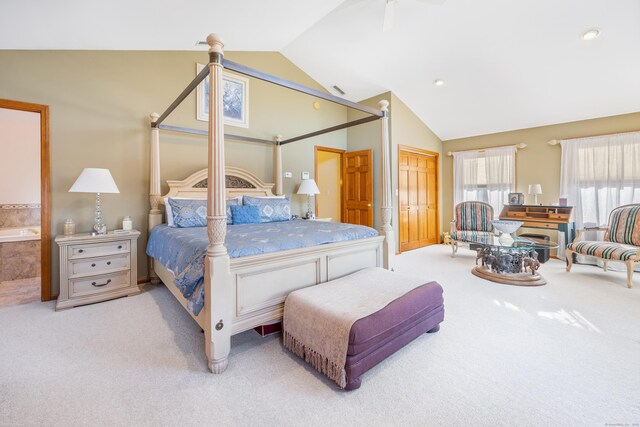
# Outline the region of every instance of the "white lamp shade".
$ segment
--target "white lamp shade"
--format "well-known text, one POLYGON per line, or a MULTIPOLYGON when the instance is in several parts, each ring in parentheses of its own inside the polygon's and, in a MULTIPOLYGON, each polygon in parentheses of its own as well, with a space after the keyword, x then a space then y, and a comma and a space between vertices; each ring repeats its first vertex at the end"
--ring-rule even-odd
POLYGON ((100 193, 120 193, 113 178, 108 169, 94 168, 85 168, 70 189, 69 192, 100 193))
POLYGON ((534 195, 538 195, 542 194, 541 184, 530 184, 528 189, 528 193, 534 195))
POLYGON ((302 181, 298 189, 297 194, 304 194, 309 195, 320 194, 319 188, 318 188, 314 179, 307 179, 302 181))

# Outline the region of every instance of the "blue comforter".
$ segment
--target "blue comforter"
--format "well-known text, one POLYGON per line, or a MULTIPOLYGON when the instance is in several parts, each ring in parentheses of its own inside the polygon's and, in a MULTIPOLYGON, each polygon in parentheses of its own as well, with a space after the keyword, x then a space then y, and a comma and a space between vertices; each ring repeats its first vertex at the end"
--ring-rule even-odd
MULTIPOLYGON (((344 241, 368 238, 378 235, 377 231, 368 227, 350 224, 300 220, 254 224, 228 225, 225 245, 231 258, 236 258, 301 248, 344 241)), ((188 307, 197 316, 204 304, 204 262, 208 241, 206 227, 184 228, 169 227, 165 225, 157 225, 152 231, 149 237, 146 252, 172 272, 176 278, 175 283, 187 300, 188 307)))

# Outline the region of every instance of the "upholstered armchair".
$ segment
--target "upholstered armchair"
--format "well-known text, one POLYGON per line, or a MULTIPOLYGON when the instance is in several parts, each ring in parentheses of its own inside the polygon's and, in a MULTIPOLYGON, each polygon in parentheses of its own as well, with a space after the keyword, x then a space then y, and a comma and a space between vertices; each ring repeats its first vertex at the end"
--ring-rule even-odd
POLYGON ((640 204, 632 204, 616 208, 611 212, 607 228, 592 228, 579 230, 575 241, 567 246, 566 250, 567 262, 567 272, 571 271, 573 254, 587 255, 602 259, 604 263, 604 270, 607 271, 609 261, 615 261, 624 262, 627 267, 627 287, 632 289, 632 277, 635 265, 640 259, 640 204), (605 231, 604 241, 581 241, 581 236, 586 231, 605 231))
POLYGON ((466 201, 458 204, 454 210, 454 218, 450 224, 450 231, 452 251, 452 256, 455 256, 458 248, 458 242, 464 242, 471 236, 485 236, 488 238, 494 234, 492 222, 493 218, 493 207, 487 203, 476 201, 466 201))

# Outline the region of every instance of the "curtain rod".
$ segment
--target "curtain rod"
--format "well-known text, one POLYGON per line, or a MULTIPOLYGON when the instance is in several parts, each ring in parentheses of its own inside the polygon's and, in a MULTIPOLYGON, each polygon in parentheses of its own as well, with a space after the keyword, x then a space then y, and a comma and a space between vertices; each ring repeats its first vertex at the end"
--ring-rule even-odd
POLYGON ((550 145, 554 146, 560 144, 560 141, 563 140, 568 141, 578 139, 594 137, 610 136, 615 135, 620 135, 640 132, 640 130, 632 130, 634 131, 618 132, 610 133, 594 135, 578 137, 562 139, 561 140, 555 139, 546 142, 550 145))
POLYGON ((527 147, 527 144, 523 143, 519 143, 517 144, 513 144, 501 145, 476 149, 459 150, 455 151, 449 151, 445 154, 452 157, 453 153, 466 152, 472 151, 483 152, 487 150, 488 149, 497 148, 510 147, 514 147, 517 149, 523 149, 527 147))

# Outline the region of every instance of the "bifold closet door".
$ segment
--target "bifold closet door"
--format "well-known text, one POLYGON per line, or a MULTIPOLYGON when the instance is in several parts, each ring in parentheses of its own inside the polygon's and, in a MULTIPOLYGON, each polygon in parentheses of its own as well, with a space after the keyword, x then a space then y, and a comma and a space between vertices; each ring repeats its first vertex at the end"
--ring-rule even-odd
POLYGON ((408 151, 400 149, 399 154, 399 207, 400 251, 409 250, 432 244, 439 243, 438 220, 437 169, 437 155, 431 155, 408 151))

